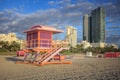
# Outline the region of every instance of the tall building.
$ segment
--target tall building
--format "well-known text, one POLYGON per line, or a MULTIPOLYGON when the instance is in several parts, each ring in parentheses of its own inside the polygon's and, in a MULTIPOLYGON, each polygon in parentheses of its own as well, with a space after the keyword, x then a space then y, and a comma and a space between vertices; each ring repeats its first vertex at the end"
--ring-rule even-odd
POLYGON ((84 25, 83 30, 83 40, 89 41, 89 15, 87 14, 86 13, 83 17, 83 27, 84 25))
POLYGON ((92 28, 91 25, 92 27, 91 18, 92 20, 91 16, 90 16, 87 14, 86 13, 83 17, 83 40, 91 43, 92 41, 92 28))
POLYGON ((77 32, 75 28, 71 26, 68 26, 67 29, 66 34, 66 38, 71 47, 76 47, 77 43, 77 32))
POLYGON ((105 41, 105 10, 102 8, 100 7, 92 11, 91 15, 92 19, 91 21, 92 25, 91 24, 92 32, 92 43, 104 43, 105 41))
POLYGON ((89 15, 85 15, 83 18, 83 40, 85 40, 91 43, 93 46, 93 48, 95 44, 95 47, 103 47, 104 46, 105 38, 105 12, 104 8, 99 7, 97 8, 96 9, 92 11, 90 17, 89 15))

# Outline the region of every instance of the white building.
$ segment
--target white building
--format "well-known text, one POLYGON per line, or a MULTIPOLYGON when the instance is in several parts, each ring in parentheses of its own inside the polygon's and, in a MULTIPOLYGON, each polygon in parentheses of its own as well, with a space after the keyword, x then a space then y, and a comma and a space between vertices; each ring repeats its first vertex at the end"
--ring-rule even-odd
POLYGON ((119 48, 118 45, 114 44, 112 44, 108 43, 110 44, 106 43, 105 46, 108 47, 112 47, 118 49, 119 48))
POLYGON ((101 47, 101 48, 105 47, 105 43, 101 42, 97 43, 91 43, 92 47, 101 47))
POLYGON ((21 49, 25 47, 21 45, 25 44, 26 43, 22 40, 18 39, 15 33, 9 33, 7 34, 0 34, 0 41, 4 41, 9 43, 10 44, 14 41, 20 43, 21 47, 21 49))
POLYGON ((6 34, 0 34, 0 41, 6 41, 10 43, 14 41, 19 42, 19 41, 16 36, 15 33, 10 33, 6 34))
POLYGON ((68 26, 66 30, 66 39, 70 45, 72 47, 76 47, 77 43, 77 32, 76 28, 72 27, 73 26, 68 26))
POLYGON ((85 41, 82 41, 82 42, 78 44, 83 45, 84 50, 85 49, 89 47, 93 47, 92 46, 89 42, 85 41))

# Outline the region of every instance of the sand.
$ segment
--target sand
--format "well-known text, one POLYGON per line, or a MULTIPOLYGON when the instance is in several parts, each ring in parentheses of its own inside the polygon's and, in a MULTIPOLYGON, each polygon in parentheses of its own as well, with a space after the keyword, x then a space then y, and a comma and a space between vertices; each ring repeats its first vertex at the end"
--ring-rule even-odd
POLYGON ((15 61, 22 59, 14 56, 0 56, 0 80, 120 80, 120 58, 89 58, 85 58, 78 56, 76 56, 68 57, 67 61, 68 60, 72 61, 72 64, 60 64, 40 66, 36 66, 27 64, 15 64, 15 61))

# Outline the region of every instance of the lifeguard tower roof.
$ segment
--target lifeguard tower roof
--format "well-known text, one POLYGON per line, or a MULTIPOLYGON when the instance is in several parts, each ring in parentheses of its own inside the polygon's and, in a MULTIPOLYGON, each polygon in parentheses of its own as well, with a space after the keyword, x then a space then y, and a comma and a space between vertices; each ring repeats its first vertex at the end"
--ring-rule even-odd
POLYGON ((48 26, 38 25, 36 25, 27 30, 23 31, 25 33, 36 30, 45 31, 49 31, 54 33, 52 34, 60 33, 64 32, 62 30, 58 30, 55 28, 48 26))

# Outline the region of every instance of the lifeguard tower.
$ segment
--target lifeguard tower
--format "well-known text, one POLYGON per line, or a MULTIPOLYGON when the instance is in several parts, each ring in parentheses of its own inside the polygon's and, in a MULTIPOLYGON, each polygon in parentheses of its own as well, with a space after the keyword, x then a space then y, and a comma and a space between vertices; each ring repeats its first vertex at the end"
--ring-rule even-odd
POLYGON ((26 33, 27 48, 28 49, 37 49, 41 51, 47 51, 47 49, 49 49, 53 47, 55 45, 52 45, 52 38, 53 34, 61 33, 64 31, 60 30, 57 30, 54 28, 46 26, 41 25, 37 25, 35 26, 34 26, 29 29, 24 31, 24 33, 26 33))
POLYGON ((29 29, 24 31, 25 34, 26 32, 26 36, 27 48, 26 48, 28 51, 33 50, 38 52, 39 50, 40 54, 42 52, 46 52, 40 56, 39 60, 37 60, 37 65, 42 64, 42 65, 47 64, 56 64, 61 63, 59 64, 63 63, 65 64, 69 64, 72 62, 62 62, 60 61, 65 59, 65 56, 64 55, 60 55, 59 52, 67 48, 63 48, 64 43, 63 45, 61 44, 57 45, 59 44, 53 43, 52 38, 54 33, 55 34, 61 33, 63 32, 62 30, 58 30, 54 28, 47 26, 39 25, 35 25, 37 26, 34 26, 29 29), (50 62, 52 59, 57 60, 59 60, 59 63, 58 61, 56 62, 50 62))

